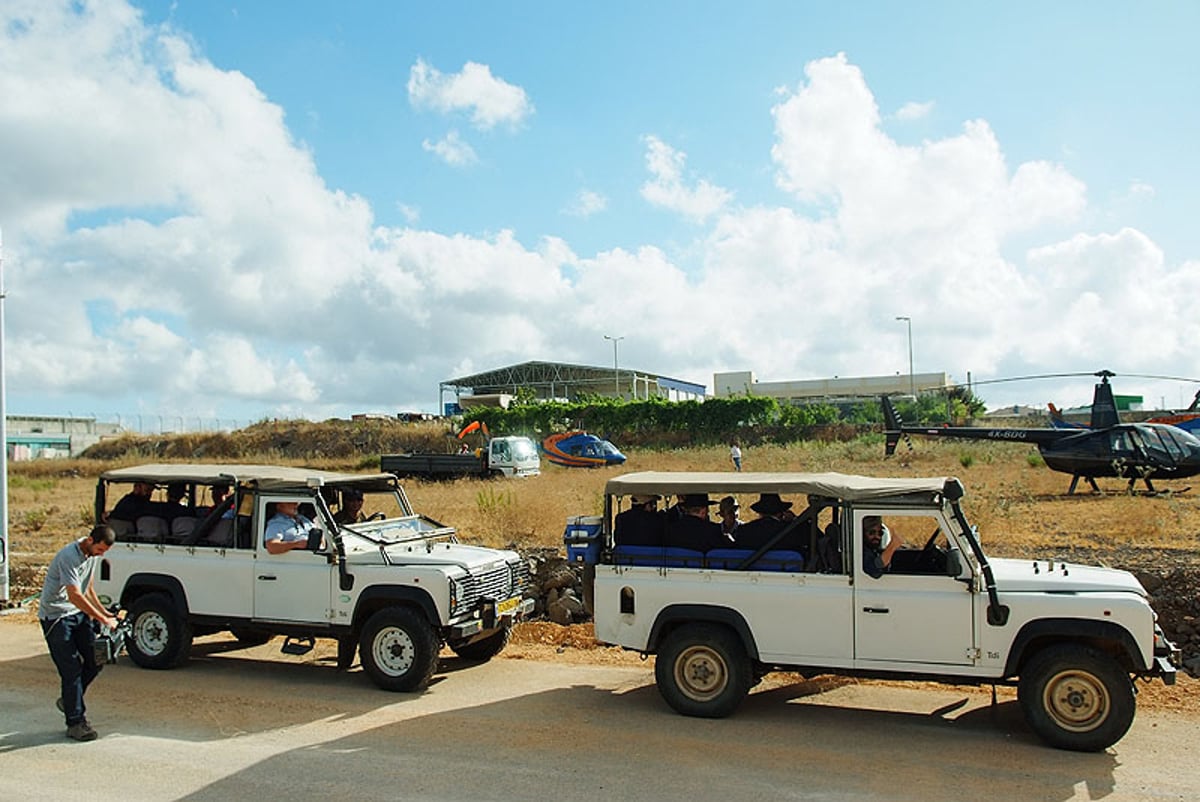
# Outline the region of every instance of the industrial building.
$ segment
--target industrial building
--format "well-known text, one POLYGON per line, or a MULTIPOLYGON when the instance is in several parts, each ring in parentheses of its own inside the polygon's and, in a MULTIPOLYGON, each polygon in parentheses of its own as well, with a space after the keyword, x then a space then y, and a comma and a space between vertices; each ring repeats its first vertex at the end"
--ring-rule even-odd
POLYGON ((76 456, 90 446, 104 438, 118 435, 125 431, 118 424, 102 423, 91 417, 36 416, 9 415, 6 419, 7 428, 6 457, 11 461, 76 456))
POLYGON ((876 376, 764 382, 757 379, 752 371, 714 373, 714 396, 719 397, 750 395, 775 398, 779 403, 794 405, 819 402, 848 403, 877 400, 883 394, 892 395, 919 394, 931 392, 944 392, 954 385, 946 373, 899 374, 888 376, 876 376))
POLYGON ((599 367, 552 362, 532 361, 442 381, 439 386, 439 405, 445 414, 456 414, 463 409, 483 405, 506 407, 522 388, 539 400, 573 400, 582 395, 595 395, 636 400, 656 397, 674 401, 704 398, 706 391, 705 385, 624 367, 599 367))

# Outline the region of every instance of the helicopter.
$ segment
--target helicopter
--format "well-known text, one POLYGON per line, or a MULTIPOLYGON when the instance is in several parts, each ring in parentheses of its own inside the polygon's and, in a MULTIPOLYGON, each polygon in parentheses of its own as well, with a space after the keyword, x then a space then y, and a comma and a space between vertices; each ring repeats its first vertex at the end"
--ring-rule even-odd
POLYGON ((1048 468, 1073 475, 1067 494, 1073 495, 1080 479, 1084 479, 1096 494, 1101 492, 1095 481, 1095 477, 1116 477, 1129 479, 1128 491, 1132 493, 1137 480, 1143 481, 1149 493, 1156 493, 1151 480, 1189 477, 1200 473, 1200 439, 1174 426, 1158 423, 1122 423, 1118 415, 1109 379, 1117 374, 1103 369, 1095 374, 1101 381, 1095 385, 1090 428, 997 428, 904 426, 887 395, 881 397, 885 420, 885 453, 892 456, 901 437, 909 434, 1032 443, 1036 445, 1048 468))
POLYGON ((597 467, 623 464, 627 458, 611 442, 583 431, 570 431, 563 433, 551 434, 542 443, 543 454, 550 462, 567 467, 597 467))

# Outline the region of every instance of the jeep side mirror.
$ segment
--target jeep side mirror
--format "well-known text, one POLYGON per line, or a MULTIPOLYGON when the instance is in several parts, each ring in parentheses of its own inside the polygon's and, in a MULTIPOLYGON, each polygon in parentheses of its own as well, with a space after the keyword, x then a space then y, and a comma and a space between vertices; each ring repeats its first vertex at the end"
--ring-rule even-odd
POLYGON ((308 540, 306 545, 306 549, 313 552, 317 552, 320 551, 324 533, 321 529, 315 528, 308 531, 308 540))
POLYGON ((962 568, 960 552, 956 549, 951 549, 946 554, 946 572, 949 577, 957 578, 961 573, 962 568))

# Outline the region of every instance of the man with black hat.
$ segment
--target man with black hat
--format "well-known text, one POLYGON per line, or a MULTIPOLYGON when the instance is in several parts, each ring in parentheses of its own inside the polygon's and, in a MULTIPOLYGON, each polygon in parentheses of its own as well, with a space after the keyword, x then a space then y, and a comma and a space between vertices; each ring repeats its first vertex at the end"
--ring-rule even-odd
MULTIPOLYGON (((759 500, 750 505, 752 510, 758 514, 758 518, 740 526, 735 533, 736 544, 740 548, 756 550, 765 545, 794 519, 795 515, 791 512, 792 502, 782 500, 777 493, 760 494, 759 500)), ((793 538, 785 537, 783 542, 775 543, 772 547, 776 549, 788 549, 794 544, 788 543, 793 538)))
POLYGON ((709 519, 709 506, 715 503, 705 494, 685 494, 679 504, 682 514, 679 519, 668 523, 666 531, 666 546, 705 551, 712 549, 733 547, 734 541, 722 532, 720 524, 714 522, 709 519))
POLYGON ((656 510, 659 496, 633 494, 631 498, 631 507, 615 517, 614 538, 616 545, 641 546, 662 546, 665 523, 665 516, 656 510))

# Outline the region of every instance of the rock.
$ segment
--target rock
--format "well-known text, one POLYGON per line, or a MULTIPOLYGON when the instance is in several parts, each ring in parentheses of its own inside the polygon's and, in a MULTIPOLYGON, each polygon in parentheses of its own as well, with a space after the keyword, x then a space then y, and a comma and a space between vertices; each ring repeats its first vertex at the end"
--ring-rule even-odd
POLYGON ((571 624, 573 619, 572 614, 563 604, 560 599, 560 601, 547 605, 547 615, 552 622, 561 625, 567 625, 571 624))
POLYGON ((1200 677, 1200 656, 1196 656, 1189 659, 1183 660, 1183 667, 1191 677, 1200 677))
POLYGON ((569 587, 573 586, 576 582, 576 578, 574 573, 569 568, 558 570, 548 576, 541 586, 547 590, 569 587))
POLYGON ((567 610, 572 618, 578 617, 583 615, 585 611, 582 601, 577 598, 573 595, 563 595, 558 601, 558 605, 567 610))
POLYGON ((1160 575, 1143 571, 1134 571, 1133 573, 1139 582, 1148 593, 1154 594, 1164 585, 1164 580, 1160 575))

